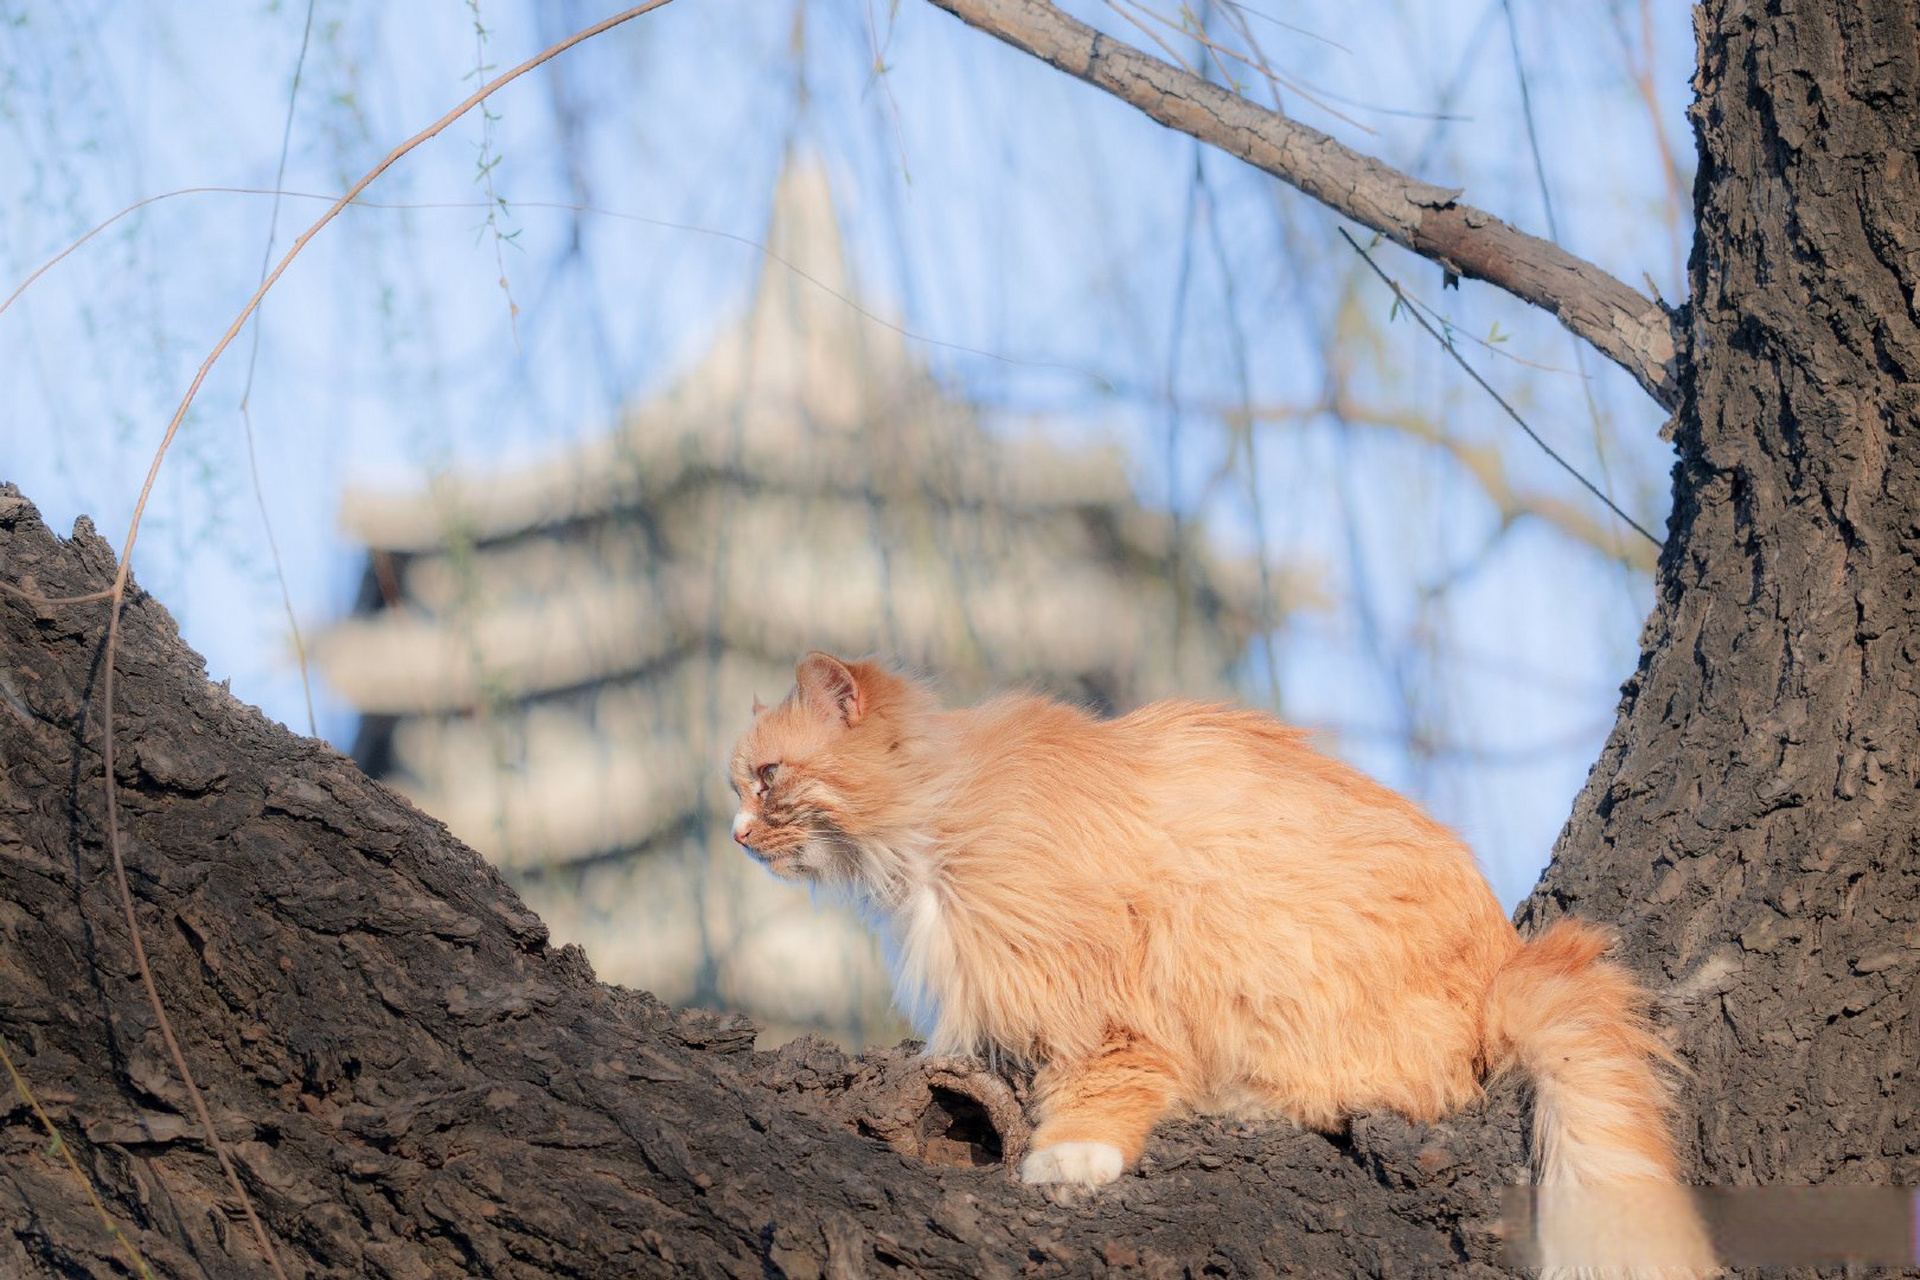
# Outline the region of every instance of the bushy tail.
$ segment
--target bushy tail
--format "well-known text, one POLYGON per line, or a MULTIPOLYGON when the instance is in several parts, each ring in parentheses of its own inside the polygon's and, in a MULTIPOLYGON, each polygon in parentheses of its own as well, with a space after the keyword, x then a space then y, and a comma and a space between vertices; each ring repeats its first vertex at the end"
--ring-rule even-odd
POLYGON ((1582 1274, 1683 1276, 1711 1274, 1715 1265, 1706 1232, 1685 1189, 1677 1186, 1678 1165, 1667 1122, 1671 1091, 1661 1068, 1672 1060, 1646 1020, 1646 995, 1621 967, 1600 957, 1610 943, 1606 933, 1577 921, 1564 918, 1524 945, 1497 973, 1486 997, 1487 1041, 1493 1067, 1519 1066, 1532 1080, 1536 1243, 1540 1265, 1550 1275, 1582 1274))

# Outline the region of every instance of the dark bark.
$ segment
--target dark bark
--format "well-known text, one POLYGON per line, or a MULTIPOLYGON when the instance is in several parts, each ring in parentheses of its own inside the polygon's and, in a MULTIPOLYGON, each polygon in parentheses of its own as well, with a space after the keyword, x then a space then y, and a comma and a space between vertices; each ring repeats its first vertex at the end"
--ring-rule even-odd
POLYGON ((1760 6, 1717 0, 1701 10, 1702 50, 1693 117, 1700 142, 1686 400, 1677 420, 1676 502, 1655 611, 1613 735, 1578 802, 1551 869, 1523 914, 1536 923, 1568 910, 1620 924, 1630 951, 1692 993, 1678 1026, 1692 1077, 1683 1095, 1703 1181, 1920 1183, 1920 677, 1920 329, 1913 309, 1920 276, 1920 16, 1912 0, 1760 6))
MULTIPOLYGON (((294 736, 211 684, 159 605, 136 592, 125 611, 116 681, 122 821, 139 919, 167 1010, 290 1275, 727 1275, 1076 1274, 1133 1269, 1222 1273, 1455 1272, 1463 1260, 1489 1265, 1498 1186, 1518 1176, 1520 1129, 1514 1091, 1496 1090, 1487 1111, 1421 1130, 1389 1116, 1361 1117, 1348 1141, 1267 1126, 1171 1125, 1153 1143, 1141 1174, 1080 1208, 1056 1207, 1010 1175, 1026 1130, 1009 1087, 972 1065, 929 1062, 901 1049, 853 1060, 816 1042, 755 1054, 750 1026, 597 983, 578 950, 548 947, 545 929, 477 855, 325 745, 294 736)), ((104 847, 96 707, 104 604, 44 609, 0 593, 0 1035, 116 1216, 163 1275, 257 1275, 262 1264, 173 1076, 133 967, 104 847)), ((0 1101, 0 1274, 119 1274, 125 1261, 23 1102, 0 1101)), ((53 538, 17 491, 0 486, 0 561, 10 582, 46 596, 87 593, 111 579, 111 549, 84 528, 71 543, 53 538)))
MULTIPOLYGON (((1084 1206, 1056 1208, 1009 1177, 1024 1128, 994 1078, 894 1052, 853 1060, 815 1044, 755 1055, 747 1028, 599 984, 468 850, 329 749, 283 732, 209 683, 157 604, 135 594, 116 666, 123 815, 139 917, 168 1006, 261 1213, 293 1274, 742 1275, 1205 1273, 1454 1274, 1490 1264, 1496 1189, 1522 1166, 1516 1096, 1499 1085, 1483 1109, 1428 1128, 1364 1115, 1347 1139, 1199 1122, 1163 1127, 1141 1171, 1084 1206)), ((1568 909, 1622 926, 1627 960, 1664 988, 1688 1064, 1685 1141, 1699 1174, 1716 1181, 1920 1181, 1913 1069, 1920 1014, 1920 466, 1914 455, 1920 344, 1912 307, 1920 277, 1920 81, 1912 0, 1763 9, 1719 0, 1703 9, 1698 210, 1673 523, 1640 669, 1627 685, 1619 723, 1524 918, 1535 923, 1568 909)), ((259 1263, 158 1047, 104 866, 97 729, 103 606, 42 608, 0 593, 0 1033, 110 1207, 164 1274, 254 1274, 259 1263)), ((0 1108, 0 1274, 116 1274, 125 1264, 26 1107, 10 1096, 0 1108)), ((111 552, 94 536, 55 540, 16 492, 0 489, 0 578, 50 596, 89 591, 111 577, 111 552)))

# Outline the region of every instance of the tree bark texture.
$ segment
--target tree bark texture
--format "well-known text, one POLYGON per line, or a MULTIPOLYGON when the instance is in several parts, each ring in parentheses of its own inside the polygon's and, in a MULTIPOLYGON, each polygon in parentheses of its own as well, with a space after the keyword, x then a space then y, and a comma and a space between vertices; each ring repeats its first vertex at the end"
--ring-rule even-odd
POLYGON ((1462 192, 1425 183, 1228 89, 1140 51, 1071 18, 1048 0, 930 0, 963 21, 1135 106, 1151 118, 1260 168, 1370 230, 1441 264, 1454 275, 1484 281, 1552 314, 1571 331, 1628 371, 1659 404, 1671 410, 1679 401, 1674 324, 1666 308, 1592 264, 1457 199, 1462 192))
POLYGON ((1621 925, 1629 952, 1678 984, 1679 1042, 1693 1074, 1682 1094, 1701 1179, 1730 1184, 1830 1181, 1918 1184, 1920 1180, 1920 599, 1920 329, 1914 308, 1920 279, 1920 16, 1912 0, 1833 5, 1712 0, 1696 14, 1702 36, 1693 118, 1700 146, 1687 346, 1688 392, 1677 420, 1676 500, 1654 613, 1614 731, 1524 917, 1536 925, 1566 909, 1621 925))
MULTIPOLYGON (((1498 1190, 1522 1170, 1517 1091, 1496 1088, 1484 1111, 1422 1129, 1388 1116, 1361 1116, 1339 1141, 1274 1125, 1174 1124, 1157 1135, 1140 1173, 1087 1204, 1059 1207, 1012 1177, 1025 1135, 1019 1081, 898 1049, 854 1059, 816 1041, 754 1053, 752 1026, 597 983, 579 950, 549 946, 545 928, 477 855, 329 747, 288 733, 210 682, 158 603, 136 592, 125 609, 116 681, 120 808, 137 913, 163 999, 245 1183, 291 1276, 752 1276, 1197 1274, 1492 1273, 1498 1190)), ((104 846, 97 705, 105 604, 43 608, 0 593, 0 1033, 32 1090, 130 1238, 161 1275, 257 1276, 264 1267, 170 1066, 135 972, 104 846)), ((25 1102, 9 1091, 0 1105, 0 1275, 125 1275, 126 1262, 25 1102)), ((84 525, 70 542, 53 537, 17 490, 0 485, 0 562, 10 583, 45 597, 86 593, 111 580, 112 550, 84 525)))
MULTIPOLYGON (((139 921, 176 1027, 284 1263, 292 1275, 1066 1275, 1471 1274, 1493 1268, 1496 1193, 1524 1164, 1516 1090, 1500 1083, 1482 1108, 1428 1128, 1366 1114, 1339 1140, 1272 1126, 1164 1125, 1140 1170, 1081 1206, 1056 1206, 1011 1178, 1024 1135, 1017 1080, 895 1051, 853 1059, 815 1043, 755 1054, 749 1027, 598 984, 473 853, 325 746, 292 736, 210 684, 157 603, 136 593, 127 607, 115 678, 123 823, 139 921)), ((1920 71, 1913 0, 1835 6, 1712 2, 1701 9, 1699 233, 1684 342, 1675 509, 1640 668, 1626 685, 1619 722, 1522 921, 1533 926, 1566 910, 1622 927, 1625 958, 1657 987, 1688 1066, 1683 1141, 1703 1180, 1920 1182, 1914 1061, 1920 1042, 1920 464, 1915 461, 1920 285, 1920 71)), ((46 608, 0 592, 0 1035, 108 1208, 162 1275, 254 1275, 261 1266, 167 1062, 136 978, 104 851, 98 727, 104 605, 46 608)), ((7 1093, 0 1119, 0 1275, 124 1275, 127 1265, 26 1104, 7 1093)), ((15 490, 0 488, 0 578, 46 597, 95 591, 112 577, 111 550, 88 530, 57 540, 15 490)))

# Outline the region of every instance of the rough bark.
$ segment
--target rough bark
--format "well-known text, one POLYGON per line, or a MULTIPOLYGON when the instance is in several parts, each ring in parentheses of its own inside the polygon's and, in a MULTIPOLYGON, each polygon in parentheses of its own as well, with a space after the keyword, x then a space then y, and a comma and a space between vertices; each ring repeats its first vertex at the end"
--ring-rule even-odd
POLYGON ((1911 0, 1836 5, 1713 1, 1698 13, 1702 42, 1693 118, 1701 146, 1686 358, 1692 372, 1676 431, 1675 511, 1639 669, 1626 686, 1618 724, 1578 803, 1550 871, 1522 915, 1535 924, 1567 910, 1620 924, 1629 949, 1681 985, 1680 1043, 1693 1074, 1683 1098, 1703 1180, 1730 1182, 1920 1182, 1920 676, 1920 329, 1914 310, 1920 273, 1920 14, 1911 0))
MULTIPOLYGON (((1495 1190, 1521 1169, 1515 1095, 1498 1086, 1483 1109, 1428 1128, 1363 1115, 1348 1139, 1193 1122, 1164 1127, 1140 1172, 1083 1206, 1059 1208, 1013 1182, 1019 1085, 895 1051, 854 1060, 816 1044, 753 1054, 749 1028, 598 984, 470 851, 324 746, 290 736, 208 683, 157 603, 135 595, 116 668, 125 821, 140 922, 176 1024, 289 1271, 309 1275, 936 1274, 1459 1274, 1490 1266, 1495 1190)), ((1920 1017, 1920 564, 1916 292, 1920 285, 1920 81, 1913 0, 1826 7, 1715 2, 1702 9, 1699 218, 1677 435, 1676 507, 1641 666, 1626 688, 1619 723, 1524 919, 1533 924, 1569 909, 1623 927, 1628 961, 1663 983, 1692 1078, 1683 1094, 1695 1170, 1716 1181, 1920 1181, 1913 1068, 1920 1017)), ((0 1034, 118 1219, 164 1274, 252 1275, 259 1264, 158 1048, 104 867, 97 730, 101 606, 43 609, 0 593, 0 1034)), ((119 1275, 125 1264, 26 1107, 10 1095, 0 1111, 0 1275, 119 1275)), ((49 596, 95 590, 112 575, 110 550, 88 532, 61 543, 14 491, 0 489, 0 575, 49 596)))
POLYGON ((1671 410, 1680 400, 1675 334, 1668 309, 1586 261, 1457 199, 1462 192, 1425 183, 1201 77, 1141 52, 1068 16, 1047 0, 930 0, 963 21, 1137 107, 1149 117, 1255 165, 1359 224, 1437 262, 1455 275, 1489 283, 1557 317, 1565 326, 1629 372, 1658 403, 1671 410))
MULTIPOLYGON (((136 592, 125 613, 116 680, 122 816, 139 919, 169 1014, 290 1275, 863 1275, 889 1270, 948 1276, 1146 1272, 1450 1274, 1492 1265, 1498 1186, 1516 1179, 1522 1162, 1515 1092, 1496 1089, 1485 1112, 1421 1130, 1390 1116, 1364 1116, 1340 1142, 1271 1125, 1173 1124, 1155 1139, 1141 1173, 1086 1206, 1058 1207, 1011 1177, 1025 1132, 1015 1081, 896 1050, 853 1059, 816 1041, 756 1054, 750 1026, 597 983, 581 952, 548 946, 546 930, 480 858, 327 746, 294 736, 209 682, 159 604, 136 592)), ((134 970, 104 851, 97 707, 103 605, 44 609, 0 593, 0 1036, 118 1220, 162 1275, 258 1275, 261 1262, 169 1068, 134 970)), ((0 1275, 122 1275, 126 1263, 22 1100, 0 1100, 0 1275)), ((112 578, 112 551, 86 528, 57 540, 16 490, 0 485, 0 561, 10 582, 47 596, 87 593, 112 578)))

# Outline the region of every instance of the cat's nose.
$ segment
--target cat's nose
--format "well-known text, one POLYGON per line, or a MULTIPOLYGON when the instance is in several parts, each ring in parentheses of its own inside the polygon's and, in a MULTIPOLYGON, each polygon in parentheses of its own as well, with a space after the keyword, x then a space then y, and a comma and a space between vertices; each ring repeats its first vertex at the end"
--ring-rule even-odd
POLYGON ((738 811, 733 819, 731 829, 734 840, 743 846, 749 846, 754 827, 752 819, 745 811, 738 811))

